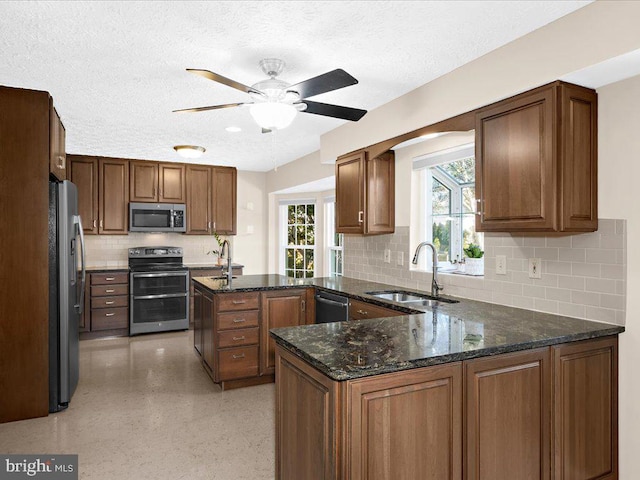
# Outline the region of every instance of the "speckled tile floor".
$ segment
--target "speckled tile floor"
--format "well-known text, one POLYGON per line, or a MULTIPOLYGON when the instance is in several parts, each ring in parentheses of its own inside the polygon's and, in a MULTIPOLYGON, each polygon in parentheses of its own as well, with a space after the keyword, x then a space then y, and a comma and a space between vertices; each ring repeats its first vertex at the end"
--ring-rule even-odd
POLYGON ((166 479, 257 480, 274 479, 274 385, 270 384, 222 392, 209 378, 200 365, 192 346, 192 332, 175 332, 127 338, 82 341, 80 351, 80 381, 69 408, 65 411, 45 417, 0 425, 0 453, 39 453, 46 454, 77 453, 79 457, 79 478, 83 480, 146 479, 162 480, 166 479))

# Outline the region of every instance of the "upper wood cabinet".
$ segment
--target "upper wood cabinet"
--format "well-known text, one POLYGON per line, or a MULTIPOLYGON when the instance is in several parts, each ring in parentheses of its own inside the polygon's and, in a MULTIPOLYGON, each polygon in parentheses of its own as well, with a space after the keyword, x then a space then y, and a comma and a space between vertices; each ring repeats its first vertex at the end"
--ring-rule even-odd
POLYGON ((235 235, 237 231, 237 172, 236 168, 230 167, 212 167, 212 210, 213 231, 220 234, 235 235))
POLYGON ((395 228, 395 157, 392 151, 386 152, 372 159, 368 159, 368 153, 363 151, 339 158, 336 162, 336 233, 351 233, 368 235, 393 233, 395 228))
POLYGON ((479 205, 476 226, 477 231, 530 232, 581 232, 597 230, 597 95, 593 90, 562 82, 555 82, 479 109, 476 114, 476 193, 479 205))
POLYGON ((81 218, 83 226, 83 230, 85 234, 98 234, 99 211, 98 174, 98 159, 93 157, 70 156, 68 164, 70 181, 76 185, 78 192, 78 212, 81 218))
POLYGON ((129 177, 129 161, 124 159, 104 158, 99 158, 99 234, 128 234, 128 229, 129 177))
POLYGON ((186 165, 186 234, 207 234, 211 233, 212 224, 211 215, 211 179, 212 173, 210 167, 198 165, 186 165))
POLYGON ((54 175, 57 179, 61 181, 68 178, 67 171, 67 162, 65 148, 65 129, 53 105, 53 100, 50 96, 49 103, 50 126, 49 143, 49 155, 50 173, 54 175))
POLYGON ((185 203, 186 193, 185 166, 182 164, 162 163, 146 161, 130 161, 130 201, 135 202, 178 203, 185 203))

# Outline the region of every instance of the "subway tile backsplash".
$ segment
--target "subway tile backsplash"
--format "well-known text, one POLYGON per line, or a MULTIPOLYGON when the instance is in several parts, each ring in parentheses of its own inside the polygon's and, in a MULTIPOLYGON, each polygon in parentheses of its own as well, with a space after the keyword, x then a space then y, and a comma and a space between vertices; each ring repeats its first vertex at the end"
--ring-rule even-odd
MULTIPOLYGON (((451 274, 441 274, 440 279, 445 288, 443 293, 460 297, 574 317, 624 325, 626 304, 626 269, 627 245, 625 220, 600 219, 598 232, 558 237, 533 237, 516 234, 485 233, 485 277, 474 277, 451 274), (542 258, 542 279, 530 279, 527 271, 529 258, 542 258), (495 270, 495 255, 505 255, 507 259, 507 275, 496 275, 495 270)), ((430 290, 431 273, 411 271, 409 267, 411 258, 409 227, 396 227, 396 234, 368 237, 345 235, 344 248, 344 276, 428 291, 430 290), (384 249, 390 249, 392 262, 388 264, 383 261, 384 249), (398 265, 399 254, 403 256, 403 265, 398 265)))

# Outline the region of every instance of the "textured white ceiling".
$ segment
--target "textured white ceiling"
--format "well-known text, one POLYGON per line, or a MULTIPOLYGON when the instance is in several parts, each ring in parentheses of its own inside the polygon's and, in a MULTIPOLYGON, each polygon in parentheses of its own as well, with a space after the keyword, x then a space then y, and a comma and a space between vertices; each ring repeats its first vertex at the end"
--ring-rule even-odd
POLYGON ((319 135, 340 126, 344 121, 300 113, 292 126, 274 135, 262 135, 245 107, 190 114, 172 114, 173 109, 247 101, 247 94, 187 73, 184 68, 205 68, 249 85, 265 78, 257 64, 264 57, 278 57, 288 62, 281 79, 294 83, 341 67, 358 79, 360 84, 312 98, 316 100, 371 110, 474 59, 591 2, 585 1, 294 1, 125 2, 0 2, 0 84, 50 91, 67 131, 67 152, 157 160, 180 160, 171 147, 177 144, 204 145, 208 151, 197 163, 232 165, 244 170, 266 171, 319 149, 319 135), (223 130, 231 124, 244 129, 234 135, 223 130))

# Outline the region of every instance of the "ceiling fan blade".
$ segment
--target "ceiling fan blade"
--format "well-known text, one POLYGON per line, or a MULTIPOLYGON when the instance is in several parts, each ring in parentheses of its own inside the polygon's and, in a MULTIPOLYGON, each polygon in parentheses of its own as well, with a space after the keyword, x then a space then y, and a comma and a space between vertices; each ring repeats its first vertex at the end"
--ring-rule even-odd
POLYGON ((256 93, 261 95, 265 95, 263 93, 255 89, 223 76, 207 70, 199 69, 185 69, 189 72, 198 75, 216 82, 221 83, 246 93, 256 93))
POLYGON ((202 107, 189 108, 185 109, 174 110, 173 113, 192 112, 197 112, 213 110, 227 108, 235 107, 245 105, 248 103, 232 103, 230 104, 226 104, 210 106, 202 107))
POLYGON ((287 91, 294 91, 298 93, 301 99, 303 99, 359 83, 358 80, 340 68, 326 73, 291 86, 287 88, 287 91))
POLYGON ((365 110, 354 108, 316 102, 305 100, 304 103, 308 106, 302 113, 309 113, 353 121, 358 121, 368 112, 365 110))

